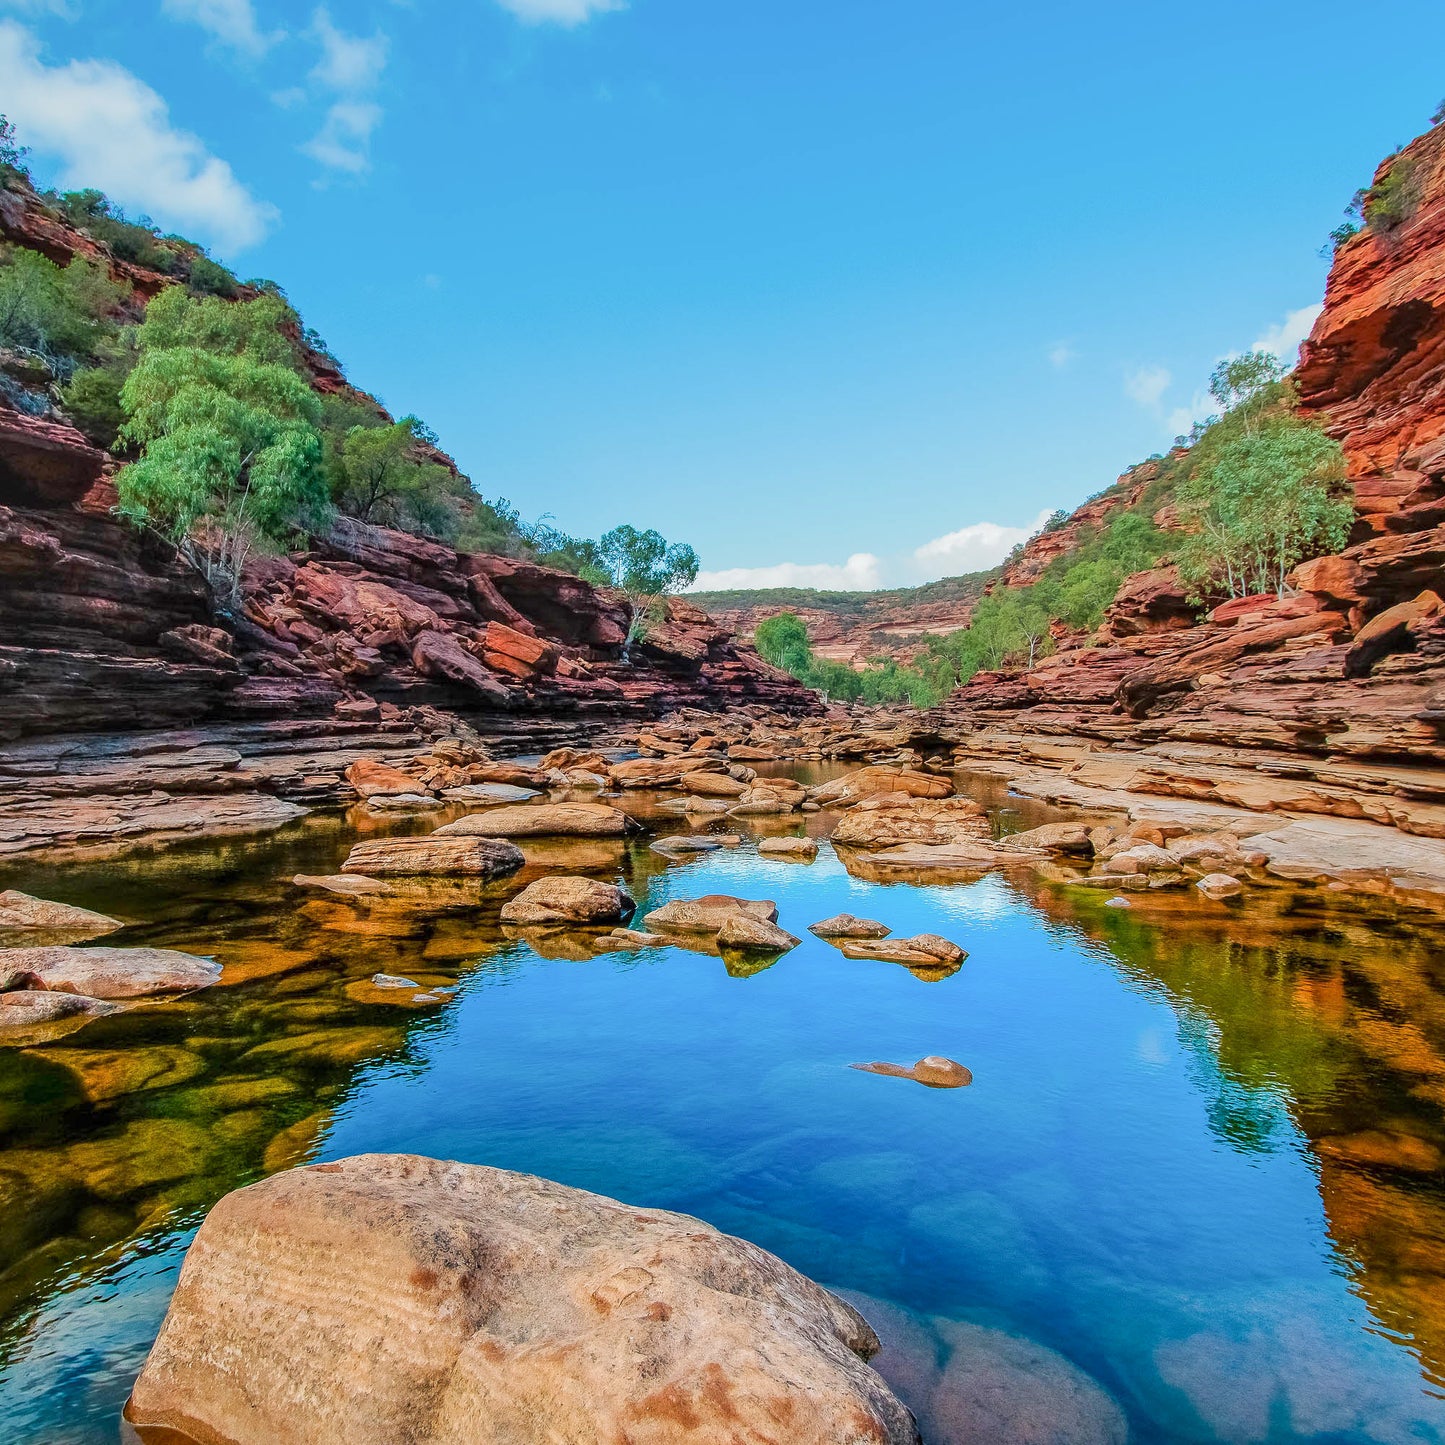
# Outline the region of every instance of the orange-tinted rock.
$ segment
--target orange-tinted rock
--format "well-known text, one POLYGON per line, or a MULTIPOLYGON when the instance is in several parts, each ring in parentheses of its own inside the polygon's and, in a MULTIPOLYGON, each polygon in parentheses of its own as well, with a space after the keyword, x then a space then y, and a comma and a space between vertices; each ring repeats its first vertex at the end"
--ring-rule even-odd
POLYGON ((482 1439, 536 1445, 565 1440, 673 1445, 681 1438, 783 1445, 918 1445, 914 1420, 864 1361, 878 1349, 877 1337, 855 1310, 761 1250, 682 1215, 643 1210, 528 1176, 407 1156, 371 1155, 290 1171, 226 1196, 212 1211, 192 1244, 165 1322, 126 1409, 131 1422, 213 1440, 413 1441, 418 1445, 461 1445, 482 1439))

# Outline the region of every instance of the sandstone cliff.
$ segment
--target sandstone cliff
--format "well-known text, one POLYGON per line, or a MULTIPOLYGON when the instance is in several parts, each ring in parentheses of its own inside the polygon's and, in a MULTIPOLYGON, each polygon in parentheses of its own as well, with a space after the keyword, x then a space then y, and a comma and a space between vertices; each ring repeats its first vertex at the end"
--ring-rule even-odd
MULTIPOLYGON (((808 711, 813 697, 690 604, 675 601, 623 664, 625 614, 619 599, 569 574, 513 557, 463 554, 440 542, 342 521, 306 555, 259 560, 248 569, 239 615, 214 616, 203 584, 164 540, 141 533, 113 515, 115 459, 68 425, 43 387, 23 389, 26 358, 0 355, 0 552, 0 741, 31 734, 182 726, 206 720, 244 721, 333 715, 364 722, 419 703, 496 718, 496 730, 526 732, 528 718, 619 720, 651 716, 679 705, 765 704, 808 711)), ((126 261, 69 223, 32 191, 0 189, 0 236, 64 264, 78 255, 103 264, 130 288, 120 320, 138 320, 147 299, 177 279, 126 261)), ((373 399, 349 386, 335 361, 297 335, 293 338, 314 388, 326 393, 348 392, 380 411, 373 399)), ((455 471, 451 458, 434 451, 431 456, 455 471)))

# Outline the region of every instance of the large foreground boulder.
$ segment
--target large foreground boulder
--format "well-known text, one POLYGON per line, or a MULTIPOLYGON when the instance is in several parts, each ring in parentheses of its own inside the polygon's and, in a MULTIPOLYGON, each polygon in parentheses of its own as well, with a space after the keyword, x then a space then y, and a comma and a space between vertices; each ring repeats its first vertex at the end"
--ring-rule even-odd
POLYGON ((42 990, 68 993, 104 1000, 180 994, 207 987, 219 980, 223 967, 212 959, 168 949, 140 948, 54 946, 0 949, 0 990, 42 990))
POLYGON ((172 1304, 125 1413, 136 1426, 175 1430, 201 1441, 438 1445, 595 1445, 602 1441, 646 1445, 918 1445, 912 1416, 864 1361, 879 1347, 873 1331, 855 1310, 764 1251, 686 1216, 636 1208, 530 1176, 412 1156, 369 1155, 285 1172, 228 1195, 211 1211, 191 1247, 172 1304))
POLYGON ((639 825, 619 809, 596 803, 556 803, 546 804, 503 806, 459 819, 436 830, 435 836, 481 836, 500 838, 568 836, 583 837, 620 837, 639 830, 639 825))
POLYGON ((0 934, 15 932, 65 934, 76 942, 114 932, 125 926, 121 921, 91 910, 36 897, 16 890, 0 891, 0 934))

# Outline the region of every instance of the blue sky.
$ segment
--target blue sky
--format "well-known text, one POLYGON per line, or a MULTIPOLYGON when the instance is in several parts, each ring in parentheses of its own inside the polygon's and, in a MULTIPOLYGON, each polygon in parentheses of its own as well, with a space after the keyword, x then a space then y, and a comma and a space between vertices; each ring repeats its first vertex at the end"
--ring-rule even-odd
POLYGON ((41 181, 102 186, 130 210, 209 243, 244 276, 273 276, 365 388, 429 421, 481 490, 584 535, 627 520, 694 543, 712 582, 892 586, 991 564, 1047 510, 1072 506, 1185 428, 1216 358, 1265 339, 1288 348, 1324 291, 1319 244, 1381 157, 1422 129, 1445 90, 1445 8, 1435 3, 1251 3, 981 4, 936 0, 352 0, 326 7, 261 0, 0 0, 0 106, 17 122, 41 181))

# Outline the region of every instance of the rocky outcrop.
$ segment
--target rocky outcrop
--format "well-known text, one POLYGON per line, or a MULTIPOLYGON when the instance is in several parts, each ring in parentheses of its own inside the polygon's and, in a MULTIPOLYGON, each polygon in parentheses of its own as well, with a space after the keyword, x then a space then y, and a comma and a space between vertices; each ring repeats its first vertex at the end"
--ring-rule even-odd
POLYGON ((872 1329, 855 1310, 762 1250, 686 1216, 638 1208, 525 1175, 416 1157, 371 1155, 286 1172, 228 1195, 211 1211, 189 1251, 173 1302, 125 1412, 134 1425, 210 1440, 395 1442, 458 1445, 483 1439, 530 1445, 578 1445, 603 1440, 665 1445, 681 1440, 746 1440, 759 1445, 917 1445, 914 1419, 864 1361, 879 1347, 872 1329))

